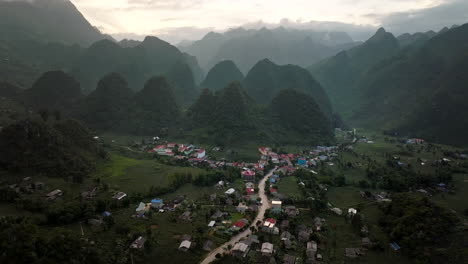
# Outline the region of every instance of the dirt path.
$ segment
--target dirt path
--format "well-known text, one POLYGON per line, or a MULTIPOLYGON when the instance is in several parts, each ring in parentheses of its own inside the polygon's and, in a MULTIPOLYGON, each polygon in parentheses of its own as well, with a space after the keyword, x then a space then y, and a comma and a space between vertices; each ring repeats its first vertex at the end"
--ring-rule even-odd
POLYGON ((201 263, 202 264, 209 264, 215 260, 218 253, 221 254, 228 252, 228 244, 233 246, 243 238, 247 237, 252 233, 249 227, 255 226, 257 221, 263 221, 265 212, 267 209, 271 207, 270 201, 265 193, 265 187, 267 179, 273 174, 276 169, 274 169, 267 174, 266 174, 264 178, 259 182, 258 189, 259 189, 258 194, 262 201, 262 203, 259 208, 257 216, 248 228, 244 231, 232 237, 231 240, 223 244, 219 247, 209 253, 201 263))

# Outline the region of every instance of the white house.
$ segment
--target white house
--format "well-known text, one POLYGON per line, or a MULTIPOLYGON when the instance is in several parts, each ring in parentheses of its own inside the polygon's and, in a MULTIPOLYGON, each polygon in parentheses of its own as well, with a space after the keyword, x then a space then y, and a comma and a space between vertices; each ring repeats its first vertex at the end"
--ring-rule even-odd
POLYGON ((234 188, 232 188, 228 189, 225 193, 225 194, 230 195, 236 192, 234 188))

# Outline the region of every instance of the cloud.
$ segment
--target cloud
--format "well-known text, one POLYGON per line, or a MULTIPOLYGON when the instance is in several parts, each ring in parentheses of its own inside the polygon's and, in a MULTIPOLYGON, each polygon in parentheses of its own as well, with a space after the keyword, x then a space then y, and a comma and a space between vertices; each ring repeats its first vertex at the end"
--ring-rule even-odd
POLYGON ((354 40, 366 40, 376 31, 377 27, 370 25, 363 25, 348 23, 333 21, 306 21, 298 20, 294 21, 287 18, 283 18, 277 23, 267 23, 261 20, 255 22, 247 23, 241 26, 247 29, 258 29, 263 27, 270 28, 276 28, 281 26, 287 28, 302 30, 311 30, 321 32, 345 32, 349 34, 354 40))
POLYGON ((381 23, 387 30, 396 34, 400 34, 408 32, 412 33, 433 30, 437 31, 446 26, 450 27, 455 24, 461 24, 468 23, 468 1, 464 0, 452 0, 435 7, 412 11, 394 13, 381 17, 381 23))

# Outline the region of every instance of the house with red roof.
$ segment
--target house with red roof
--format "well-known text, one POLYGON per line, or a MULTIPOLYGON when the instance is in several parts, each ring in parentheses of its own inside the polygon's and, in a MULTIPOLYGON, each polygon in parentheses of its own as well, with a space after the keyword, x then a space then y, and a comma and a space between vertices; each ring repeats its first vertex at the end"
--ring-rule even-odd
POLYGON ((199 149, 196 154, 198 159, 202 159, 206 156, 206 152, 205 149, 199 149))
POLYGON ((251 195, 255 194, 255 189, 253 188, 246 188, 246 191, 247 195, 251 195))
POLYGON ((254 171, 250 170, 244 170, 246 171, 242 171, 241 176, 242 177, 244 181, 254 182, 255 181, 255 177, 256 173, 254 171))

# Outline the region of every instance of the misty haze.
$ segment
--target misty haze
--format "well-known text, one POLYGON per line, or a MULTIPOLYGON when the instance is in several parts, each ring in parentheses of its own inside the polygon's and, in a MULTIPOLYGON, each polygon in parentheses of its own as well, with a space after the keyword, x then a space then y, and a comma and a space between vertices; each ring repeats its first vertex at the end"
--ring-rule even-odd
POLYGON ((214 264, 335 264, 352 263, 373 264, 468 264, 468 0, 331 0, 325 1, 291 0, 0 0, 0 264, 138 264, 149 263, 214 264))

